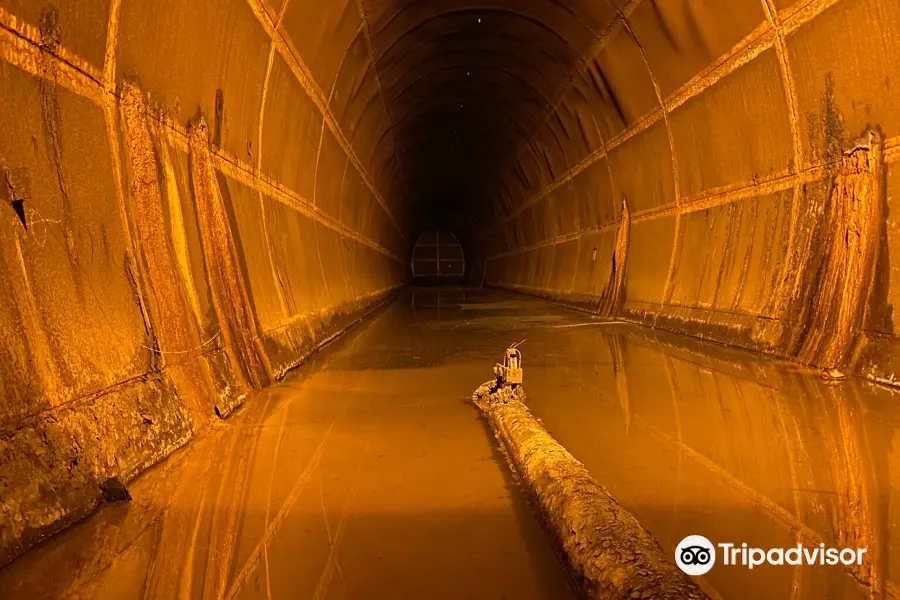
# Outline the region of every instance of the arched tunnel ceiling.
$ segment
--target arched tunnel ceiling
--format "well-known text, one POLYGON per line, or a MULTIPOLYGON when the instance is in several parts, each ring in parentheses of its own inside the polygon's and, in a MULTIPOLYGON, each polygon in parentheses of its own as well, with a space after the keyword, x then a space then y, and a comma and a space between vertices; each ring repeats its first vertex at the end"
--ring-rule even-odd
POLYGON ((527 2, 499 0, 489 3, 467 0, 428 2, 405 0, 365 0, 366 11, 378 75, 394 131, 395 147, 404 171, 406 189, 414 203, 412 222, 421 228, 433 225, 449 226, 466 238, 486 215, 486 201, 512 167, 516 156, 547 118, 548 113, 589 55, 598 35, 614 21, 623 0, 588 1, 532 0, 527 2))

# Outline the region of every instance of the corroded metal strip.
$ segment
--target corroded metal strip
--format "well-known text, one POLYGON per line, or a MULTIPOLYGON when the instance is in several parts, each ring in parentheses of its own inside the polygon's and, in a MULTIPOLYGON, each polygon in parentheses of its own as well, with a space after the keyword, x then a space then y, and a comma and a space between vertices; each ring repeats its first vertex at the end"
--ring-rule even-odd
POLYGON ((508 388, 493 391, 493 381, 478 387, 472 400, 484 414, 503 448, 511 467, 535 503, 544 523, 565 555, 569 566, 576 576, 586 597, 600 600, 641 598, 668 599, 708 599, 707 595, 666 556, 656 539, 591 476, 585 467, 552 437, 524 404, 524 392, 519 388, 515 393, 508 388))
POLYGON ((191 180, 193 185, 198 222, 201 230, 202 247, 209 276, 211 295, 224 341, 225 349, 236 375, 245 377, 245 384, 252 389, 261 389, 271 380, 271 368, 257 332, 256 321, 251 309, 245 284, 238 264, 229 222, 218 185, 209 147, 209 138, 205 121, 201 118, 192 128, 189 139, 191 180))

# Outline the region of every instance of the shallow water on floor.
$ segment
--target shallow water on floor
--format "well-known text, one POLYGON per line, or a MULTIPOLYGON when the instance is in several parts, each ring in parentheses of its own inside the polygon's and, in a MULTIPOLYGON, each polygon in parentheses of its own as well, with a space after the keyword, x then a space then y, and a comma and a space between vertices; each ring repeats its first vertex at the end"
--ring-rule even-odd
POLYGON ((858 380, 827 384, 814 372, 749 353, 633 325, 610 322, 538 301, 480 289, 411 289, 272 388, 247 402, 233 417, 203 433, 186 448, 131 483, 132 504, 108 507, 0 571, 0 598, 564 598, 573 596, 549 543, 509 474, 478 412, 466 401, 511 343, 521 342, 529 404, 549 429, 670 552, 688 534, 704 535, 713 542, 769 548, 823 545, 869 549, 860 566, 725 566, 719 562, 700 582, 712 597, 742 599, 895 597, 900 576, 897 543, 900 454, 893 443, 900 420, 896 392, 858 380))

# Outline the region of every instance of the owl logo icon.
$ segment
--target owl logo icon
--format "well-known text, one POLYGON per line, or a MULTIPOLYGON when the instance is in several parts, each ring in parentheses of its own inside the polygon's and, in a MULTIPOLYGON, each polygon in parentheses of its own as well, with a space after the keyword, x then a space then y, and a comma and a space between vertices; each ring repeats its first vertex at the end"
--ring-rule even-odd
POLYGON ((675 553, 676 565, 685 573, 692 576, 705 575, 715 565, 715 547, 707 538, 697 535, 690 535, 682 540, 676 548, 675 553))

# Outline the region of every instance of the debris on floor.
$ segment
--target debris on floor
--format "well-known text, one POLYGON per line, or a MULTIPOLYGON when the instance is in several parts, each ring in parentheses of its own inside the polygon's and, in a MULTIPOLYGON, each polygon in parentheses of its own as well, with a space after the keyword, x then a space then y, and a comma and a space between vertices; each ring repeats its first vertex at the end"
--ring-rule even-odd
POLYGON ((847 375, 841 371, 835 368, 825 369, 822 373, 822 378, 827 381, 840 381, 846 379, 847 375))

